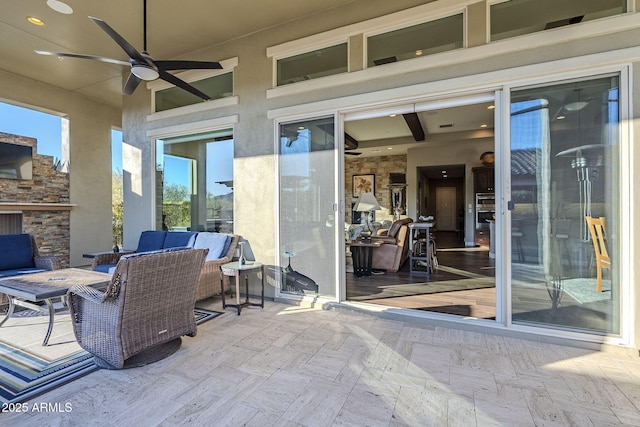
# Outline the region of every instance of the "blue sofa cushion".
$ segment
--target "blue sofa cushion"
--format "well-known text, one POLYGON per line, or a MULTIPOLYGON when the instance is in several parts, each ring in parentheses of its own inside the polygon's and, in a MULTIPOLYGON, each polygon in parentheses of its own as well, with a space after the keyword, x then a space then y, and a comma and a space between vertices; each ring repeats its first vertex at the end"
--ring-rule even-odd
MULTIPOLYGON (((151 251, 143 252, 138 252, 124 255, 119 259, 129 259, 148 255, 153 254, 178 251, 183 250, 192 249, 188 247, 173 247, 169 248, 151 251)), ((95 271, 112 274, 118 264, 100 264, 95 267, 95 271)))
POLYGON ((224 234, 204 232, 199 232, 195 240, 194 248, 199 249, 204 248, 208 248, 209 250, 206 261, 216 260, 221 258, 226 254, 226 250, 228 250, 229 244, 226 242, 231 240, 230 236, 224 234))
POLYGON ((0 235, 0 249, 2 252, 0 258, 0 270, 10 270, 35 267, 33 256, 32 240, 30 234, 8 234, 6 235, 0 235))
POLYGON ((147 230, 149 231, 143 231, 141 234, 136 252, 146 252, 150 251, 159 250, 163 248, 164 243, 167 232, 163 231, 147 230))
POLYGON ((184 247, 192 247, 194 243, 196 232, 168 232, 165 238, 163 248, 184 247))
POLYGON ((95 267, 95 271, 96 271, 104 273, 109 273, 111 268, 116 266, 116 264, 100 264, 96 266, 95 267))
POLYGON ((10 277, 24 274, 28 274, 42 272, 47 271, 43 269, 33 268, 20 268, 22 269, 18 269, 4 270, 0 271, 0 278, 10 277))
POLYGON ((174 247, 170 248, 155 250, 144 252, 138 252, 125 255, 124 255, 119 259, 130 259, 144 256, 148 255, 155 254, 170 252, 174 252, 184 250, 192 249, 193 248, 185 247, 174 247))

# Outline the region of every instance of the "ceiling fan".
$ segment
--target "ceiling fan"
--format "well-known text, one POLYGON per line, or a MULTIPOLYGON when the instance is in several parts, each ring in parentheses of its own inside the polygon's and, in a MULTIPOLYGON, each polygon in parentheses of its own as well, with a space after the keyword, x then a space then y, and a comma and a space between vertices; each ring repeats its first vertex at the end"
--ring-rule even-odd
POLYGON ((42 55, 87 59, 116 64, 130 66, 130 73, 123 88, 123 95, 131 95, 142 81, 152 81, 159 78, 176 86, 204 100, 210 100, 211 97, 167 71, 174 70, 207 69, 222 69, 221 63, 217 62, 182 60, 154 60, 147 52, 147 9, 146 0, 143 1, 144 11, 143 33, 144 37, 143 49, 141 52, 136 49, 110 26, 103 20, 90 16, 89 18, 114 40, 125 52, 129 57, 129 62, 98 56, 69 53, 52 52, 37 50, 35 52, 42 55))

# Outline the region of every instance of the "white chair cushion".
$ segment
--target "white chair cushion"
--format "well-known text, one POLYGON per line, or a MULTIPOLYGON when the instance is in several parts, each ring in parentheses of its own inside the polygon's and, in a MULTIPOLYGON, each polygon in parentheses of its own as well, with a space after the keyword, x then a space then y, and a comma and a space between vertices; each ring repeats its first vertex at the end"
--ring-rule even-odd
POLYGON ((224 250, 229 236, 225 234, 212 233, 206 232, 199 232, 195 240, 194 248, 197 249, 208 248, 209 252, 206 258, 206 261, 216 260, 221 258, 225 255, 224 250))

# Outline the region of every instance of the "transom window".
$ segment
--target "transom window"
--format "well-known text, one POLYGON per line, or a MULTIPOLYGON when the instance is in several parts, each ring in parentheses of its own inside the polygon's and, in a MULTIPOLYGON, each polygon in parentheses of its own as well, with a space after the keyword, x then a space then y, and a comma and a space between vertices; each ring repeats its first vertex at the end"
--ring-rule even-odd
MULTIPOLYGON (((201 103, 202 99, 178 87, 170 87, 170 88, 159 90, 155 92, 155 111, 158 112, 172 109, 189 105, 201 103)), ((233 96, 234 92, 233 87, 233 73, 229 72, 189 83, 194 87, 208 95, 214 100, 233 96)))
POLYGON ((348 72, 348 43, 341 44, 281 59, 277 61, 277 85, 280 86, 321 77, 348 72))
POLYGON ((565 0, 561 1, 553 0, 510 0, 490 6, 491 26, 491 40, 494 41, 569 25, 624 13, 627 11, 626 0, 565 0))
POLYGON ((463 13, 452 16, 369 37, 367 43, 368 67, 410 59, 463 47, 464 27, 463 13))

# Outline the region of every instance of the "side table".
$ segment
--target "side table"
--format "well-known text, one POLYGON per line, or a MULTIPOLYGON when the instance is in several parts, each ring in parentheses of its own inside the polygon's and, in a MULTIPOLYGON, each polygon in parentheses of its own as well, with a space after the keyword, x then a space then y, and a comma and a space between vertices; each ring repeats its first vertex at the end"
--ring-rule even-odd
POLYGON ((347 244, 350 248, 352 256, 354 269, 354 273, 357 277, 366 276, 371 276, 372 272, 372 262, 373 248, 382 246, 383 242, 379 241, 367 242, 357 240, 355 241, 348 241, 347 244))
POLYGON ((240 315, 242 307, 253 306, 258 306, 264 309, 264 279, 263 264, 255 261, 244 264, 243 265, 236 261, 221 265, 221 270, 223 275, 222 279, 222 302, 223 308, 232 307, 237 309, 237 314, 240 315), (261 281, 261 302, 259 303, 250 302, 249 295, 249 285, 248 276, 252 273, 257 273, 261 281), (224 276, 231 277, 235 276, 235 288, 236 304, 227 304, 225 299, 224 284, 224 276), (245 302, 240 302, 240 286, 241 276, 244 276, 245 280, 245 302))

